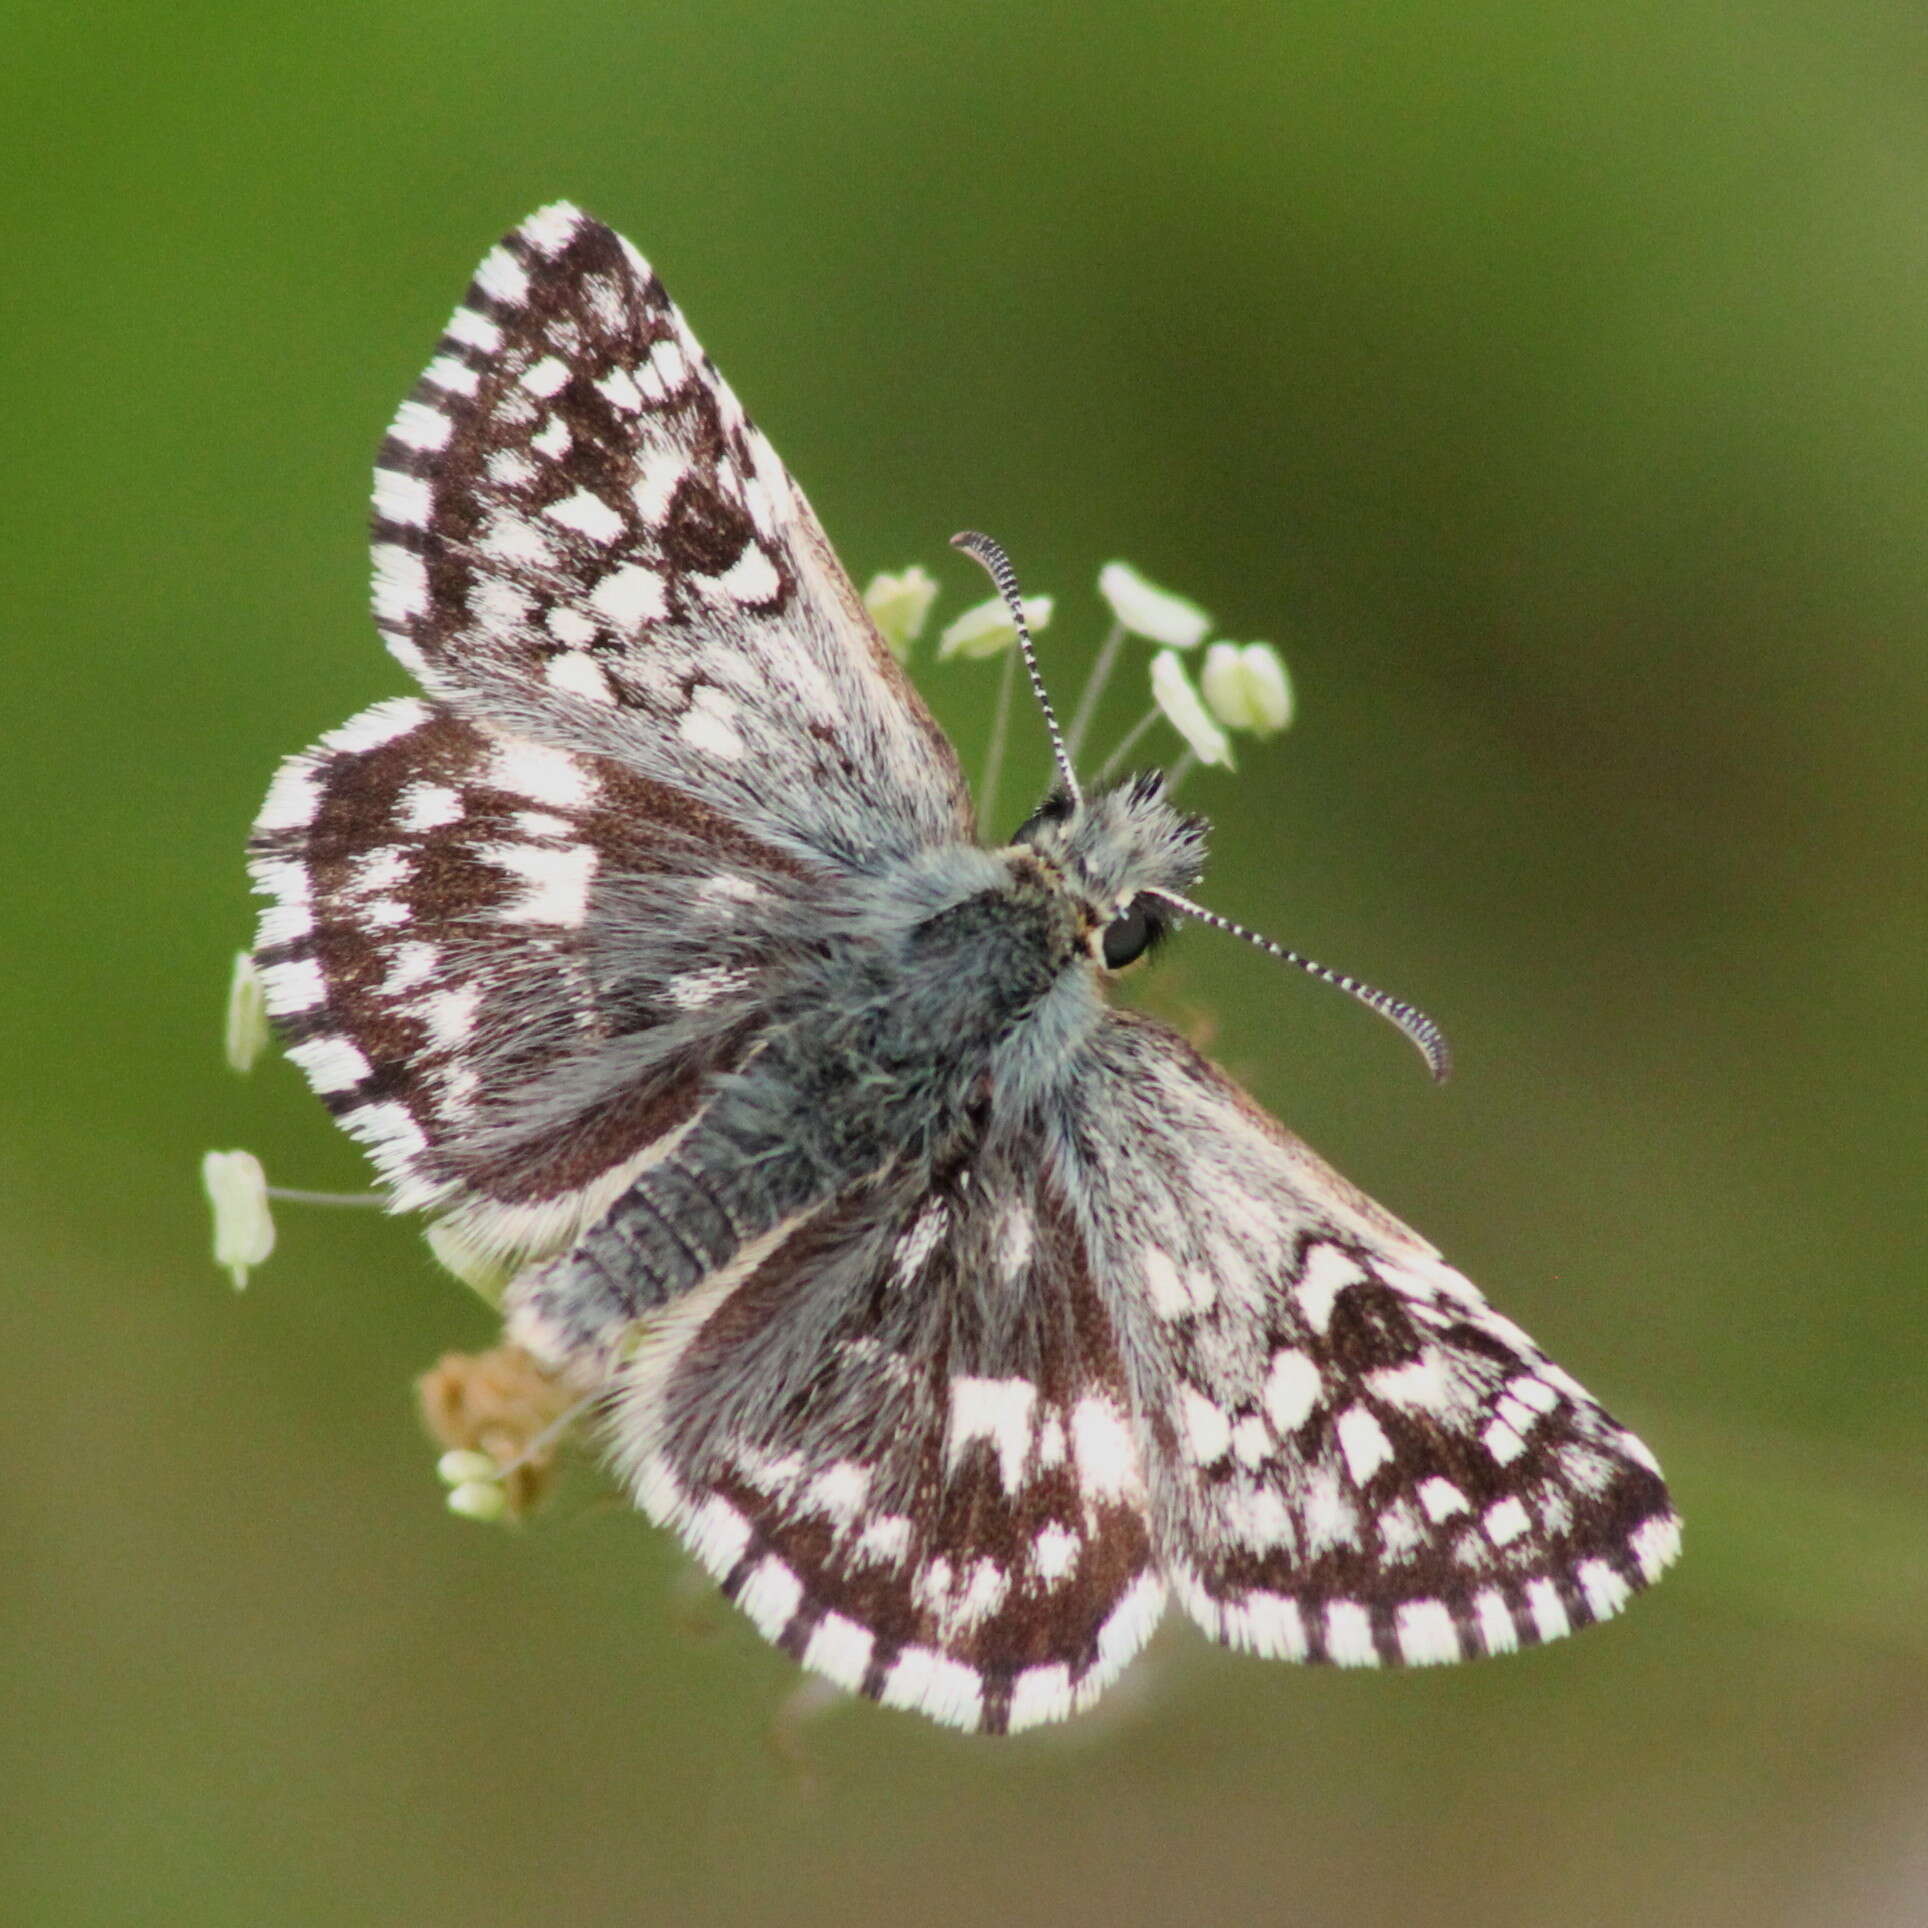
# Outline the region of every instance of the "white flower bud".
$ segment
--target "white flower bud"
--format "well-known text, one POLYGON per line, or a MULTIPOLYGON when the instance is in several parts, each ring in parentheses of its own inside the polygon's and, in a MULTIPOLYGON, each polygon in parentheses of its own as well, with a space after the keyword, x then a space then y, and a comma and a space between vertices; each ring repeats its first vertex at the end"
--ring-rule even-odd
POLYGON ((1234 768, 1229 736, 1211 718, 1193 687, 1180 657, 1168 648, 1155 655, 1151 668, 1151 689, 1158 708, 1184 738, 1193 753, 1205 764, 1234 768))
POLYGON ((264 989, 257 969, 249 952, 238 952, 235 957, 225 1017, 224 1046, 227 1063, 240 1074, 250 1071, 271 1040, 264 989))
POLYGON ((937 582, 919 565, 912 565, 898 574, 878 573, 863 592, 864 605, 895 657, 901 662, 908 656, 911 644, 921 637, 939 590, 937 582))
MULTIPOLYGON (((1000 654, 1016 643, 1017 633, 1003 599, 994 597, 965 611, 940 633, 937 652, 941 660, 960 655, 969 658, 986 658, 1000 654)), ((1021 599, 1025 622, 1034 635, 1048 627, 1054 608, 1054 599, 1047 595, 1021 599)))
POLYGON ((444 1484, 453 1487, 469 1484, 496 1483, 500 1480, 501 1469, 490 1455, 479 1451, 456 1449, 442 1454, 437 1462, 437 1474, 444 1484))
POLYGON ((517 1268, 494 1250, 473 1243, 445 1221, 427 1226, 424 1236, 432 1254, 438 1263, 492 1306, 499 1307, 507 1284, 517 1268))
POLYGON ((269 1205, 265 1174, 258 1159, 246 1151, 208 1152, 202 1162, 203 1185, 214 1215, 214 1262, 230 1273, 236 1291, 244 1289, 250 1269, 264 1263, 275 1247, 275 1229, 269 1205))
POLYGON ((1267 737, 1287 727, 1294 710, 1292 689, 1283 661, 1274 647, 1260 642, 1242 646, 1221 641, 1208 648, 1202 665, 1201 682, 1205 702, 1217 720, 1227 728, 1267 737))
POLYGON ((1119 624, 1130 633, 1169 648, 1190 649, 1202 641, 1212 625, 1209 615, 1194 603, 1152 583, 1128 563, 1113 560, 1101 569, 1097 586, 1119 624))
POLYGON ((492 1522, 502 1518, 508 1507, 508 1494, 498 1480, 463 1482, 453 1487, 446 1496, 446 1506, 450 1512, 462 1517, 483 1522, 492 1522))

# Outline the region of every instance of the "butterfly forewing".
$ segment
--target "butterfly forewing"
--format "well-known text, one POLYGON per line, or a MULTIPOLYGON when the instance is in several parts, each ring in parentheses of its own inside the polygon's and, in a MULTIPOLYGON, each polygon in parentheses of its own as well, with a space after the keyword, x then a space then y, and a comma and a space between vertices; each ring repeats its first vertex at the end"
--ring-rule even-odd
POLYGON ((871 624, 800 492, 694 339, 649 266, 621 236, 563 204, 532 217, 491 252, 380 453, 375 496, 376 615, 392 649, 433 694, 482 709, 542 739, 604 749, 734 815, 766 836, 856 864, 968 832, 968 801, 953 753, 871 624))

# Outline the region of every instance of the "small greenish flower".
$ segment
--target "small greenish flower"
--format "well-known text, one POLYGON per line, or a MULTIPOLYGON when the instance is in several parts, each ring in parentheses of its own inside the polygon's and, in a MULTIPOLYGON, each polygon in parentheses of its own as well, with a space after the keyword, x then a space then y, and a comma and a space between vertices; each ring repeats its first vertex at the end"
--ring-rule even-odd
MULTIPOLYGON (((1003 600, 994 597, 965 611, 941 632, 936 650, 940 659, 947 660, 955 656, 986 659, 1008 650, 1016 641, 1018 635, 1003 600)), ((1025 622, 1034 635, 1049 626, 1054 608, 1054 599, 1048 595, 1022 599, 1025 622)))
POLYGON ((508 1509, 508 1495, 498 1479, 459 1482, 448 1492, 445 1503, 449 1511, 461 1517, 484 1522, 493 1522, 501 1519, 508 1509))
POLYGON ((1158 708, 1185 740, 1192 754, 1202 763, 1231 769, 1235 767, 1229 738, 1208 712, 1192 684, 1180 656, 1172 649, 1163 649, 1154 657, 1151 669, 1152 693, 1158 708))
POLYGON ((862 593, 865 606, 895 657, 901 662, 909 656, 911 645, 922 636, 940 586, 920 565, 913 564, 898 574, 878 573, 862 593))
POLYGON ((1098 587, 1119 625, 1130 633, 1168 648, 1191 649, 1204 639, 1211 626, 1211 618, 1200 606, 1155 584, 1126 562, 1113 560, 1099 572, 1098 587))
POLYGON ((1286 668, 1276 649, 1265 643, 1241 645, 1223 642, 1211 644, 1204 658, 1200 677, 1205 704, 1223 727, 1264 737, 1277 733, 1290 723, 1294 709, 1293 693, 1286 668))
POLYGON ((516 1268, 498 1253, 473 1243, 445 1221, 428 1225, 424 1235, 431 1252, 439 1264, 493 1307, 499 1307, 508 1281, 516 1268))
POLYGON ((245 1289, 250 1270, 265 1262, 275 1247, 275 1233, 264 1170, 254 1154, 238 1151, 206 1153, 202 1166, 203 1185, 214 1215, 214 1263, 229 1272, 236 1291, 245 1289))
POLYGON ((249 1073, 271 1040, 264 987, 250 953, 238 952, 235 957, 226 1010, 224 1044, 226 1060, 236 1072, 249 1073))

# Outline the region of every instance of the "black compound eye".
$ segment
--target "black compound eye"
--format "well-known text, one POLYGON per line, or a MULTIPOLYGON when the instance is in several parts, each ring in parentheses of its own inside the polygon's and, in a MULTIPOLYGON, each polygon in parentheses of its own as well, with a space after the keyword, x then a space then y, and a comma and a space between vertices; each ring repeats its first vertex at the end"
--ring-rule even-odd
POLYGON ((1106 969, 1119 971, 1142 956, 1162 930, 1162 920, 1142 896, 1132 900, 1105 928, 1101 942, 1102 959, 1106 969))

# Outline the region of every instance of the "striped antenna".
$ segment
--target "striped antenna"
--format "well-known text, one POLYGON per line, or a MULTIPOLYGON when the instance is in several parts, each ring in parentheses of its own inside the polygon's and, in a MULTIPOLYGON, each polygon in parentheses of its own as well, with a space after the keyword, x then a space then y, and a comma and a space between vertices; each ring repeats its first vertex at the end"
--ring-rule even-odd
POLYGON ((1074 807, 1082 805, 1082 796, 1060 728, 1038 665, 1035 648, 1025 620, 1015 574, 1003 549, 992 538, 977 532, 962 532, 951 539, 953 546, 971 555, 987 571, 1007 607, 1016 630, 1027 673, 1045 721, 1063 786, 1074 807))
POLYGON ((1144 892, 1181 914, 1238 937, 1318 979, 1332 985, 1388 1020, 1421 1052, 1435 1081, 1443 1083, 1451 1072, 1451 1050, 1441 1029, 1419 1009, 1382 991, 1288 949, 1254 931, 1161 887, 1144 892))

